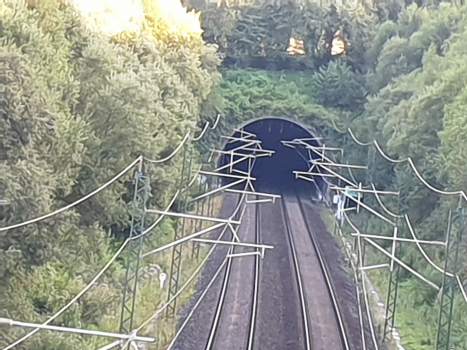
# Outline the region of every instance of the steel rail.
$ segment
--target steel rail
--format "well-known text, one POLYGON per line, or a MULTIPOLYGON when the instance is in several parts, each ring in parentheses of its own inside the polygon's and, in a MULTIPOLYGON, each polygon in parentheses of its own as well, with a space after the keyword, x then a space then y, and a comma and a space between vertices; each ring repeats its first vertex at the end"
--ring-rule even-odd
MULTIPOLYGON (((221 265, 218 269, 206 288, 202 293, 200 297, 196 303, 177 332, 168 346, 167 349, 168 350, 172 349, 176 341, 200 304, 216 279, 230 259, 229 259, 228 255, 230 254, 228 252, 225 258, 221 265)), ((244 202, 246 194, 241 194, 243 195, 238 196, 237 204, 232 214, 229 218, 233 218, 238 215, 241 222, 243 216, 243 211, 241 214, 240 211, 241 207, 245 207, 244 202)), ((165 309, 168 304, 167 302, 163 307, 156 312, 151 318, 145 321, 145 323, 137 329, 140 329, 152 319, 165 309)), ((214 244, 210 251, 202 264, 208 259, 212 251, 216 248, 217 244, 214 244)), ((223 236, 228 226, 224 226, 224 228, 218 238, 220 240, 223 236)), ((235 239, 235 237, 232 237, 232 243, 235 239)), ((229 248, 229 252, 232 250, 229 248)))
MULTIPOLYGON (((227 257, 227 261, 221 290, 216 308, 215 314, 210 330, 208 339, 204 350, 211 350, 214 343, 215 338, 219 322, 223 307, 225 297, 227 292, 228 282, 229 282, 232 265, 232 257, 227 257)), ((227 256, 233 254, 235 246, 231 246, 228 251, 227 256)), ((239 196, 237 205, 240 205, 240 201, 243 201, 244 195, 239 196)), ((232 240, 236 239, 232 236, 232 240)))
MULTIPOLYGON (((255 329, 256 331, 256 317, 258 304, 259 292, 259 287, 260 261, 261 257, 256 255, 255 259, 254 276, 253 292, 251 309, 250 318, 250 326, 247 345, 247 350, 252 350, 253 348, 255 329)), ((260 203, 256 203, 255 208, 256 211, 255 216, 256 221, 255 226, 255 240, 256 244, 260 244, 261 240, 261 207, 260 203)), ((256 199, 258 199, 259 195, 256 195, 256 199)), ((259 253, 259 248, 255 250, 259 253)))
POLYGON ((333 311, 335 315, 337 322, 339 326, 340 336, 342 343, 343 348, 347 350, 351 350, 341 311, 336 297, 335 288, 329 274, 327 265, 322 253, 317 243, 312 230, 306 218, 305 211, 300 197, 296 195, 298 202, 301 214, 305 222, 306 227, 311 241, 317 255, 320 267, 326 282, 326 286, 332 301, 333 306, 333 311))
MULTIPOLYGON (((227 256, 227 264, 221 291, 216 309, 215 316, 212 323, 210 333, 205 349, 207 350, 211 350, 213 345, 216 334, 221 314, 223 307, 226 294, 232 266, 232 258, 227 256)), ((229 250, 228 255, 232 254, 234 250, 234 247, 230 247, 229 250)))
MULTIPOLYGON (((224 302, 226 297, 232 271, 232 262, 234 257, 239 256, 234 254, 236 247, 232 246, 229 251, 228 255, 229 259, 228 259, 223 281, 222 288, 219 296, 215 314, 211 327, 209 337, 207 341, 205 349, 208 350, 212 350, 214 345, 215 339, 217 335, 218 328, 224 306, 224 302)), ((247 350, 252 350, 253 346, 257 305, 259 285, 259 266, 261 258, 261 248, 257 247, 254 251, 258 254, 255 257, 254 290, 253 288, 252 304, 249 323, 249 329, 247 341, 247 350)), ((259 245, 259 234, 258 232, 260 224, 258 220, 258 205, 255 205, 257 211, 255 217, 256 222, 255 225, 255 243, 259 245)))
POLYGON ((308 306, 307 306, 303 284, 302 279, 300 272, 300 268, 297 254, 295 245, 293 240, 291 224, 290 218, 286 208, 285 197, 281 195, 281 201, 280 203, 283 215, 288 240, 292 254, 294 265, 294 270, 299 293, 300 299, 300 303, 302 311, 302 319, 303 327, 305 334, 304 344, 306 350, 312 350, 311 343, 311 334, 310 330, 308 306))

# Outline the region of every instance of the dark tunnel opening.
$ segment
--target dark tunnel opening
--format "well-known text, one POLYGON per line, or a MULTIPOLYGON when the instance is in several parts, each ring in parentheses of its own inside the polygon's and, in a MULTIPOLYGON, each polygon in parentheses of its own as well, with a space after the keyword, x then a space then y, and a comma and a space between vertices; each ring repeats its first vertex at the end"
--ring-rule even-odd
MULTIPOLYGON (((272 156, 256 158, 251 175, 257 179, 252 183, 257 191, 276 194, 282 193, 299 194, 316 198, 319 192, 324 193, 326 186, 322 178, 318 176, 313 177, 314 183, 303 179, 297 179, 293 171, 308 171, 310 166, 308 160, 310 156, 315 159, 319 157, 316 153, 308 151, 303 147, 292 147, 284 145, 281 141, 291 141, 295 139, 315 139, 306 141, 313 146, 320 146, 317 136, 297 123, 285 119, 272 117, 253 121, 241 128, 245 131, 256 135, 256 140, 260 140, 262 149, 276 151, 272 156)), ((245 143, 237 141, 231 141, 225 144, 224 151, 230 151, 241 147, 245 143)), ((248 171, 248 161, 244 161, 233 166, 237 173, 248 171)), ((220 157, 219 166, 231 163, 231 155, 224 155, 220 157)), ((235 179, 223 179, 223 185, 230 183, 235 179)), ((237 131, 232 137, 241 137, 241 133, 237 131)), ((245 154, 249 151, 241 149, 237 152, 245 154)), ((234 188, 241 189, 244 185, 240 184, 234 188)), ((239 155, 235 159, 240 159, 239 155)))

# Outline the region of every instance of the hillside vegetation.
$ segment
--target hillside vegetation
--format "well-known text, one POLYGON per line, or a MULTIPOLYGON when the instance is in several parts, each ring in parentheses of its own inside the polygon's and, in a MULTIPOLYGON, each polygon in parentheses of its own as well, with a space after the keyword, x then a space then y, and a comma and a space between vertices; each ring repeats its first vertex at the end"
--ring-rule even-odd
MULTIPOLYGON (((69 204, 98 188, 124 169, 140 155, 159 160, 171 153, 189 130, 195 132, 205 103, 220 78, 216 68, 220 62, 214 49, 204 44, 197 17, 186 12, 178 2, 167 8, 165 1, 145 0, 139 9, 129 1, 110 1, 108 11, 104 11, 92 2, 43 0, 27 1, 0 0, 0 199, 8 200, 9 205, 0 207, 0 226, 5 227, 46 214, 69 204)), ((0 232, 0 315, 12 319, 39 323, 45 321, 76 295, 109 260, 128 233, 133 171, 84 203, 53 218, 15 229, 0 232)), ((118 332, 124 276, 123 259, 118 259, 98 283, 53 324, 118 332)), ((152 180, 148 207, 164 208, 175 193, 182 159, 181 154, 165 164, 147 166, 146 172, 152 180)), ((41 331, 16 349, 95 349, 109 340, 41 331)), ((25 328, 1 327, 0 348, 6 347, 27 332, 25 328)), ((168 219, 147 245, 156 246, 173 239, 173 226, 168 219)), ((148 300, 139 303, 138 315, 154 311, 163 295, 152 291, 148 300)))

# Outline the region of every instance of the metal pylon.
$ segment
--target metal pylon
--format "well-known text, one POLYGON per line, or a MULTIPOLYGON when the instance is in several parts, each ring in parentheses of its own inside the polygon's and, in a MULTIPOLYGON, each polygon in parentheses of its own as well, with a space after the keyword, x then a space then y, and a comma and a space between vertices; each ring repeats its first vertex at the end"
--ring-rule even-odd
POLYGON ((367 157, 367 166, 366 179, 369 186, 373 183, 373 175, 375 171, 375 159, 376 151, 374 147, 370 147, 368 150, 367 157))
POLYGON ((436 350, 450 350, 451 333, 451 329, 454 301, 454 295, 456 287, 456 278, 458 270, 458 265, 459 249, 461 242, 462 233, 465 223, 465 210, 461 209, 454 213, 450 211, 449 216, 449 223, 447 233, 444 270, 443 279, 441 290, 441 294, 440 309, 438 323, 438 329, 436 343, 436 350), (448 276, 446 272, 453 274, 453 276, 448 276))
MULTIPOLYGON (((196 203, 196 214, 198 215, 205 216, 205 208, 206 198, 202 198, 201 201, 199 199, 196 203)), ((199 257, 200 247, 200 243, 198 242, 192 242, 192 258, 194 258, 198 259, 199 257)), ((198 193, 208 192, 207 182, 203 183, 200 180, 198 193)), ((195 224, 195 231, 199 231, 203 229, 203 223, 201 220, 197 220, 195 224)))
MULTIPOLYGON (((184 189, 185 181, 187 185, 191 176, 192 152, 192 147, 185 145, 184 147, 182 168, 179 185, 180 195, 180 203, 179 212, 183 213, 186 211, 187 203, 187 189, 184 189), (188 163, 187 162, 187 148, 189 150, 188 163)), ((168 292, 168 301, 170 301, 178 292, 181 267, 182 252, 183 244, 178 244, 173 249, 168 292)), ((176 225, 174 241, 181 239, 183 237, 185 228, 185 218, 179 218, 176 225)), ((167 306, 166 317, 174 317, 176 312, 177 298, 174 298, 167 306)))
MULTIPOLYGON (((397 304, 399 283, 400 281, 400 265, 393 260, 390 261, 390 273, 387 296, 383 338, 383 342, 388 343, 391 338, 392 332, 395 325, 397 304)), ((401 194, 399 194, 399 203, 398 216, 396 219, 396 225, 394 228, 394 238, 400 237, 404 238, 408 228, 404 217, 405 207, 402 201, 401 194)), ((392 248, 392 255, 396 258, 402 256, 402 243, 394 240, 392 248)))
MULTIPOLYGON (((140 257, 144 242, 144 237, 132 239, 129 243, 126 264, 126 272, 121 315, 120 326, 120 333, 128 334, 132 331, 134 318, 136 298, 138 284, 140 261, 140 257)), ((135 181, 133 202, 132 217, 130 233, 130 238, 137 237, 144 231, 145 225, 145 210, 150 186, 149 177, 144 175, 142 167, 142 162, 135 174, 135 181)))

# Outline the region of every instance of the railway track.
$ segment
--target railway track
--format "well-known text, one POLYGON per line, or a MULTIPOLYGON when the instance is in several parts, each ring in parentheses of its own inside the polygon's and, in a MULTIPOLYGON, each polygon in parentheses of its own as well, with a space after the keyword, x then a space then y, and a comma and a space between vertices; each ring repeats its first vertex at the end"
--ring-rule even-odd
MULTIPOLYGON (((327 329, 328 334, 332 334, 332 338, 336 339, 335 342, 340 342, 340 347, 332 347, 336 349, 340 348, 344 350, 351 350, 350 345, 346 329, 344 323, 344 318, 337 299, 336 289, 330 276, 329 269, 326 261, 318 243, 318 240, 315 235, 313 227, 311 227, 310 222, 306 219, 307 215, 306 211, 302 202, 303 200, 298 194, 294 197, 296 198, 301 216, 305 224, 306 229, 316 255, 319 265, 320 270, 324 279, 329 298, 328 301, 332 306, 331 308, 333 312, 335 322, 334 327, 327 329)), ((323 348, 328 349, 331 344, 323 346, 323 348)), ((317 347, 313 347, 315 350, 317 347)))
POLYGON ((286 208, 286 202, 284 196, 281 199, 281 207, 285 224, 286 230, 287 235, 290 248, 293 258, 293 269, 298 290, 299 293, 300 305, 302 313, 302 322, 304 333, 304 349, 311 350, 310 325, 310 319, 307 302, 305 294, 301 272, 297 254, 297 250, 295 245, 294 240, 292 229, 292 225, 289 214, 286 208))
MULTIPOLYGON (((254 276, 254 281, 251 310, 250 325, 247 350, 252 350, 253 348, 254 337, 256 326, 256 316, 258 304, 259 283, 260 269, 260 256, 258 255, 255 257, 254 276)), ((261 214, 260 205, 258 202, 255 206, 255 214, 256 218, 255 229, 255 242, 259 244, 261 241, 261 214)), ((259 249, 257 249, 258 254, 259 253, 259 249)))
MULTIPOLYGON (((227 264, 214 318, 205 348, 207 350, 220 349, 243 350, 253 348, 253 336, 255 329, 255 318, 257 302, 260 259, 260 251, 256 250, 257 255, 251 255, 241 256, 247 251, 251 252, 251 248, 246 250, 241 247, 235 247, 229 250, 229 259, 227 264)), ((260 213, 257 203, 255 206, 247 206, 240 235, 241 240, 256 243, 260 241, 260 227, 258 220, 260 213)))
POLYGON ((229 253, 231 257, 227 263, 220 293, 205 350, 327 350, 350 350, 341 313, 332 281, 329 275, 325 260, 313 232, 313 228, 305 218, 306 210, 298 196, 285 196, 277 204, 265 203, 250 205, 246 210, 243 224, 239 234, 242 241, 273 244, 276 248, 267 254, 263 261, 259 255, 240 256, 246 252, 240 247, 230 248, 229 253))

